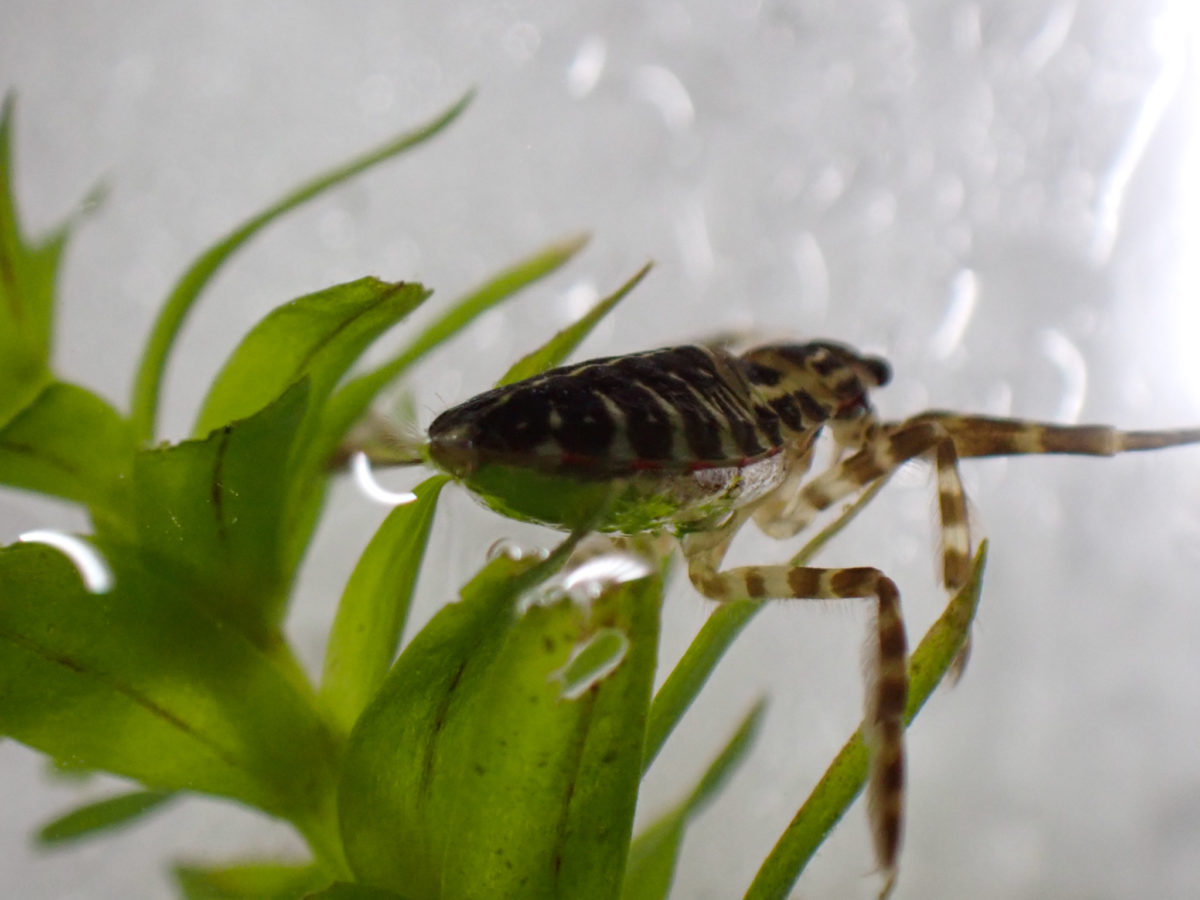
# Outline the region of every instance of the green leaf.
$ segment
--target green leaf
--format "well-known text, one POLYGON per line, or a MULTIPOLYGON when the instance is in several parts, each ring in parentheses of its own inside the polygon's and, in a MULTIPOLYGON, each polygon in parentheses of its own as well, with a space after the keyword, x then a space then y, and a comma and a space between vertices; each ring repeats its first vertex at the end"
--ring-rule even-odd
POLYGON ((350 428, 364 415, 379 392, 402 375, 413 364, 432 350, 458 333, 481 315, 528 286, 560 268, 584 246, 587 237, 581 236, 552 244, 494 277, 477 289, 456 302, 395 357, 373 370, 351 380, 339 389, 330 400, 316 442, 316 454, 320 461, 330 459, 350 428))
POLYGON ((97 774, 93 769, 77 764, 70 760, 58 759, 49 757, 45 760, 44 773, 48 778, 66 783, 84 783, 97 774))
POLYGON ((765 605, 751 601, 723 603, 711 613, 700 630, 655 696, 650 713, 643 764, 645 769, 649 768, 669 736, 706 683, 730 645, 765 605))
POLYGON ((52 380, 49 363, 57 270, 68 231, 68 226, 61 227, 40 243, 29 244, 22 234, 16 205, 12 159, 12 123, 15 101, 9 94, 0 107, 0 425, 7 423, 14 414, 28 405, 40 390, 52 380))
POLYGON ((207 867, 180 865, 174 866, 174 875, 186 900, 294 900, 329 884, 330 874, 322 868, 311 864, 268 862, 248 862, 242 864, 219 867, 207 867))
POLYGON ((329 393, 362 351, 382 332, 409 313, 430 294, 418 284, 388 284, 369 277, 306 296, 271 312, 246 336, 226 364, 211 389, 196 427, 197 433, 220 426, 231 419, 254 412, 301 378, 310 380, 312 389, 307 415, 294 426, 293 445, 300 449, 288 473, 291 482, 280 516, 287 523, 282 568, 289 573, 299 564, 324 501, 326 481, 325 459, 316 454, 314 439, 329 393))
POLYGON ((337 860, 339 851, 333 831, 334 766, 330 738, 291 678, 236 630, 227 627, 187 596, 183 587, 160 568, 115 545, 101 546, 115 577, 114 589, 103 595, 86 593, 72 564, 58 552, 41 545, 21 544, 0 550, 0 716, 0 732, 56 758, 131 778, 157 790, 188 790, 231 797, 294 822, 319 852, 337 860))
POLYGON ((308 381, 302 381, 255 415, 222 428, 206 438, 139 453, 134 465, 134 493, 139 544, 153 559, 221 616, 264 646, 272 637, 292 574, 286 567, 285 533, 289 525, 286 503, 292 485, 291 460, 308 407, 308 381))
MULTIPOLYGON (((627 634, 630 645, 620 666, 575 703, 575 722, 567 729, 567 714, 560 703, 545 710, 562 726, 562 740, 547 745, 559 752, 569 774, 558 795, 550 797, 562 808, 557 835, 531 835, 535 848, 546 854, 555 874, 553 897, 568 896, 582 900, 619 897, 631 836, 641 770, 641 753, 656 664, 662 599, 662 578, 658 575, 621 586, 583 611, 581 638, 592 630, 615 629, 627 634)), ((484 859, 483 838, 498 846, 503 839, 488 815, 472 810, 477 828, 481 831, 480 863, 490 863, 499 883, 512 883, 497 859, 484 859)), ((497 737, 491 748, 480 746, 480 759, 498 756, 506 745, 502 722, 497 722, 497 737)), ((522 724, 525 737, 532 737, 529 760, 540 759, 538 726, 522 724)), ((510 773, 493 773, 491 782, 506 785, 525 771, 518 765, 509 765, 510 773)), ((504 812, 503 798, 497 795, 492 802, 497 816, 504 812)), ((531 686, 542 671, 535 664, 528 676, 531 686)), ((514 682, 505 691, 515 699, 521 688, 514 682)), ((470 896, 469 885, 463 884, 462 896, 470 896)), ((513 800, 523 797, 519 789, 513 792, 513 800)))
MULTIPOLYGON (((647 731, 644 768, 648 769, 669 736, 699 693, 733 641, 766 604, 761 602, 742 601, 723 604, 712 612, 699 632, 657 693, 651 708, 647 731)), ((886 483, 884 479, 876 482, 803 547, 789 562, 794 566, 804 566, 870 503, 886 483)))
POLYGON ((622 900, 665 900, 670 889, 684 833, 689 822, 701 808, 713 798, 749 750, 758 732, 766 703, 761 699, 748 713, 716 759, 711 763, 698 784, 686 800, 646 829, 635 840, 631 848, 629 863, 621 896, 622 900))
POLYGON ((361 556, 345 588, 329 640, 320 696, 329 717, 347 735, 388 672, 398 647, 420 565, 425 552, 439 493, 449 479, 435 475, 416 488, 417 501, 394 509, 384 521, 361 556))
POLYGON ((324 890, 306 895, 302 900, 408 900, 405 896, 387 890, 356 884, 344 882, 337 882, 324 890))
POLYGON ((31 404, 0 429, 0 483, 65 498, 85 505, 91 509, 94 517, 123 521, 129 514, 129 480, 134 452, 134 442, 128 423, 102 399, 86 390, 63 382, 54 382, 44 388, 31 404))
POLYGON ((133 791, 82 806, 46 824, 38 831, 37 839, 40 844, 51 846, 73 841, 126 825, 156 809, 175 796, 172 792, 152 791, 133 791))
POLYGON ((373 278, 364 278, 299 298, 272 311, 247 334, 214 380, 193 431, 199 437, 227 423, 255 413, 300 379, 308 376, 312 383, 314 409, 318 409, 350 366, 375 338, 415 309, 431 293, 421 285, 401 282, 389 283, 373 278))
MULTIPOLYGON (((746 900, 785 900, 810 859, 862 789, 867 777, 869 758, 860 727, 845 744, 763 863, 745 896, 746 900)), ((977 551, 968 581, 951 599, 944 612, 927 632, 909 662, 909 692, 905 719, 910 723, 948 671, 966 642, 979 600, 987 548, 985 540, 977 551)))
MULTIPOLYGON (((419 897, 438 896, 442 862, 440 850, 447 840, 446 823, 438 820, 446 801, 434 792, 434 776, 453 767, 457 748, 445 735, 446 725, 465 718, 459 711, 476 694, 514 621, 518 578, 534 569, 533 560, 494 559, 462 592, 462 601, 442 608, 409 644, 392 669, 376 697, 358 719, 345 754, 339 791, 339 815, 348 862, 361 880, 410 890, 419 897)), ((437 786, 444 791, 447 778, 442 775, 437 786)))
POLYGON ((339 807, 347 856, 362 881, 445 900, 490 896, 616 898, 619 889, 636 795, 644 721, 655 660, 661 583, 658 577, 631 583, 602 597, 587 612, 566 601, 549 606, 536 605, 515 619, 516 578, 528 565, 501 558, 492 562, 463 592, 463 601, 442 610, 405 650, 353 732, 344 765, 339 807), (629 636, 629 649, 620 665, 576 700, 562 699, 562 676, 574 649, 598 630, 616 628, 629 636))
POLYGON ((200 256, 177 283, 160 312, 144 350, 137 373, 131 405, 134 432, 140 441, 150 440, 154 435, 161 380, 169 353, 183 323, 200 293, 227 259, 256 233, 281 216, 312 198, 385 160, 420 144, 437 134, 460 114, 471 98, 469 93, 428 124, 395 138, 373 151, 315 178, 237 228, 200 256))
POLYGON ((523 380, 555 366, 565 360, 594 328, 648 273, 652 265, 648 263, 615 292, 598 303, 586 315, 559 332, 541 347, 527 355, 514 364, 497 383, 497 387, 523 380))

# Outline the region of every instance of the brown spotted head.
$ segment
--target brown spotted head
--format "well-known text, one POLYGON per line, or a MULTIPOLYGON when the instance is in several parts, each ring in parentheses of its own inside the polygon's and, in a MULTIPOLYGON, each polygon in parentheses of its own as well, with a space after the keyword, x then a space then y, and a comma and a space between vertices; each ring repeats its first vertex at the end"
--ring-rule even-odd
POLYGON ((864 419, 870 412, 869 390, 888 384, 891 377, 890 365, 881 358, 862 355, 847 346, 827 341, 815 341, 806 343, 768 345, 749 350, 740 356, 748 380, 793 432, 810 430, 828 422, 848 422, 864 419))

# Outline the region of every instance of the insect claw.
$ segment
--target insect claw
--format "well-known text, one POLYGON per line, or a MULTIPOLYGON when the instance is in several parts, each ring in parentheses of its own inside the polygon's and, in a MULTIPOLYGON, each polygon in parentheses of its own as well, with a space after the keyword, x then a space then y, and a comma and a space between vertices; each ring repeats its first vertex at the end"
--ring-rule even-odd
POLYGON ((957 686, 964 674, 971 655, 972 647, 972 640, 969 633, 962 646, 952 661, 947 673, 947 682, 950 687, 957 686))
POLYGON ((894 866, 884 870, 885 878, 885 882, 878 896, 878 900, 887 900, 894 890, 898 874, 896 867, 894 866))

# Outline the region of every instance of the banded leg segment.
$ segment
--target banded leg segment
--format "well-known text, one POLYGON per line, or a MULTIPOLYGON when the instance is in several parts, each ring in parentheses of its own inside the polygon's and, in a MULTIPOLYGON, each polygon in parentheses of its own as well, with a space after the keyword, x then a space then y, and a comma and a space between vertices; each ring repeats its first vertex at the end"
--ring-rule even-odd
POLYGON ((807 483, 785 504, 775 520, 755 519, 768 536, 783 538, 790 537, 805 528, 821 512, 879 479, 889 477, 902 463, 931 452, 936 467, 942 543, 943 581, 951 591, 961 587, 968 577, 971 556, 970 537, 965 495, 957 465, 958 455, 953 437, 938 420, 921 420, 884 426, 865 447, 807 483))
POLYGON ((1200 428, 1154 431, 1122 431, 1105 425, 1063 425, 1016 419, 959 414, 937 410, 918 415, 892 428, 924 422, 938 424, 951 436, 959 458, 1038 454, 1063 454, 1105 456, 1200 443, 1200 428))
POLYGON ((849 599, 875 600, 876 608, 874 647, 866 688, 866 739, 870 752, 868 807, 876 857, 886 879, 884 895, 889 892, 894 880, 903 823, 904 793, 904 716, 907 699, 907 641, 896 584, 879 570, 866 567, 833 569, 781 566, 748 566, 721 571, 717 569, 740 520, 721 530, 721 539, 701 534, 685 537, 683 546, 688 562, 690 579, 700 592, 717 601, 785 599, 808 600, 849 599))

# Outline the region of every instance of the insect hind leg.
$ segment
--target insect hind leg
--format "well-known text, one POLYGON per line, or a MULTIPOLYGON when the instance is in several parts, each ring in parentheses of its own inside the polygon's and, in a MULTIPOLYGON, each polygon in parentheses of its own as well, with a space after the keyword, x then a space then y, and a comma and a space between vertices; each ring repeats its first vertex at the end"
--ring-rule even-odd
POLYGON ((955 590, 965 583, 970 569, 971 543, 965 493, 958 468, 959 455, 951 433, 937 420, 920 419, 885 425, 876 429, 860 450, 809 481, 784 502, 770 506, 762 505, 756 515, 756 524, 772 537, 785 538, 800 532, 820 513, 839 501, 889 476, 906 461, 927 454, 932 455, 937 473, 939 515, 941 524, 942 566, 943 580, 948 589, 955 590))
POLYGON ((876 607, 873 646, 866 688, 865 738, 871 751, 868 787, 868 807, 876 858, 886 879, 883 896, 889 893, 894 882, 903 822, 904 792, 904 717, 907 700, 907 641, 896 584, 878 569, 865 567, 832 569, 781 565, 737 567, 720 572, 719 566, 731 538, 742 518, 715 535, 698 533, 682 540, 690 579, 703 595, 720 602, 736 601, 860 599, 874 602, 876 607))
POLYGON ((1102 425, 1060 425, 1020 419, 959 414, 935 409, 909 419, 908 423, 928 422, 938 424, 950 434, 960 458, 1036 454, 1063 454, 1105 456, 1200 443, 1200 428, 1168 430, 1125 431, 1102 425))

